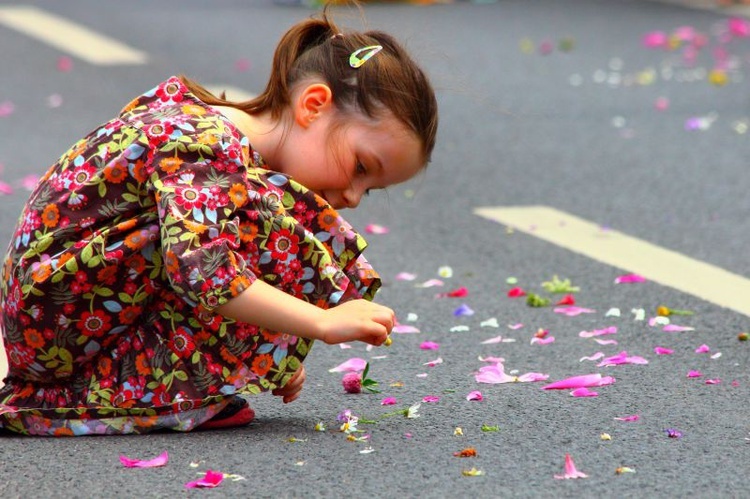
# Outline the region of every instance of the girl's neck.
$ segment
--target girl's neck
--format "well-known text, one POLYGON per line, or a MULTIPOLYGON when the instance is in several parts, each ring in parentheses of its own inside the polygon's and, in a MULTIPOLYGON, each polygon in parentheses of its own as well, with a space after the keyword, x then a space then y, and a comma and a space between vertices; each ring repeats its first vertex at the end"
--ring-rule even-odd
POLYGON ((283 135, 283 127, 280 121, 272 119, 270 113, 266 113, 258 115, 251 115, 234 107, 226 106, 214 106, 219 112, 235 125, 240 132, 248 137, 251 147, 262 156, 267 166, 275 164, 274 158, 283 135))

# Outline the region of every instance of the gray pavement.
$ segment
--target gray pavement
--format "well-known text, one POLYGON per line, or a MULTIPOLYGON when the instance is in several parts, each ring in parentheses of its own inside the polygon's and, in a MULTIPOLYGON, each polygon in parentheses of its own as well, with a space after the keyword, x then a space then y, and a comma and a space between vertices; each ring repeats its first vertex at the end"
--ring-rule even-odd
MULTIPOLYGON (((307 361, 308 382, 301 400, 286 406, 268 395, 251 400, 258 417, 247 429, 110 438, 40 439, 0 435, 0 496, 5 497, 639 497, 748 497, 748 348, 736 335, 750 329, 749 317, 654 282, 614 286, 622 271, 472 214, 480 206, 546 205, 749 278, 750 203, 747 167, 750 145, 742 127, 750 118, 748 91, 750 40, 732 42, 730 83, 720 88, 705 81, 714 60, 703 50, 692 68, 684 67, 679 52, 645 49, 640 40, 645 33, 691 26, 711 36, 728 19, 723 9, 695 9, 664 2, 572 0, 503 0, 493 3, 458 3, 424 6, 385 3, 365 6, 367 23, 396 33, 429 70, 440 95, 441 129, 433 161, 423 176, 370 198, 347 217, 359 228, 374 222, 390 228, 389 234, 369 235, 369 257, 386 281, 378 301, 393 307, 403 322, 419 328, 421 333, 395 335, 392 347, 373 350, 316 345, 307 361), (549 381, 592 372, 616 377, 616 383, 598 389, 599 397, 574 398, 566 391, 542 391, 546 383, 478 384, 474 378, 482 356, 503 356, 508 371, 549 373, 549 381), (570 318, 505 296, 513 276, 521 287, 537 292, 555 274, 580 287, 576 303, 596 312, 570 318), (368 358, 382 394, 346 395, 341 388, 340 375, 327 370, 352 357, 368 358), (695 330, 669 334, 634 319, 631 309, 644 308, 650 317, 661 303, 696 313, 673 321, 695 330), (217 489, 186 491, 183 485, 208 469, 241 475, 245 480, 226 480, 217 489), (360 424, 369 440, 349 442, 335 419, 345 409, 377 423, 360 424), (622 351, 648 359, 649 364, 602 367, 580 358, 601 351, 610 356, 622 351), (123 469, 117 457, 151 458, 167 450, 170 464, 154 469, 123 469), (616 326, 618 345, 598 345, 579 337, 579 332, 616 326), (383 415, 419 402, 428 394, 441 397, 438 403, 421 403, 419 419, 383 415), (558 481, 567 452, 588 478, 558 481), (437 277, 441 265, 454 271, 442 288, 418 288, 413 285, 437 277), (537 329, 548 329, 557 341, 547 345, 529 344, 537 329), (435 298, 435 294, 464 286, 469 294, 462 298, 435 298), (453 312, 463 303, 475 310, 472 316, 456 317, 453 312), (497 335, 518 340, 512 343, 481 344, 497 335), (441 344, 437 351, 419 349, 424 340, 441 344), (477 457, 458 458, 453 454, 472 447, 477 457), (673 348, 673 355, 656 356, 654 346, 673 348), (416 273, 415 281, 396 280, 399 272, 416 273), (482 402, 465 399, 474 389, 483 392, 482 402), (658 98, 669 99, 667 110, 654 109, 658 98), (380 406, 386 395, 397 398, 396 406, 380 406), (561 40, 574 41, 570 52, 559 50, 561 40), (640 420, 628 423, 614 418, 638 414, 640 420), (679 429, 682 438, 669 438, 664 429, 679 429), (604 316, 614 306, 622 311, 621 317, 604 316), (703 343, 711 348, 707 355, 694 352, 703 343), (689 370, 701 370, 702 378, 687 378, 689 370), (687 123, 703 124, 701 130, 686 130, 687 123), (424 364, 439 357, 444 361, 432 368, 424 364), (464 476, 473 467, 484 475, 464 476), (624 466, 636 472, 616 474, 624 466)), ((19 184, 27 173, 39 174, 76 139, 118 111, 131 98, 172 74, 184 72, 203 82, 237 86, 251 92, 263 86, 276 40, 289 25, 313 12, 305 7, 246 1, 41 1, 28 2, 102 32, 149 54, 147 65, 102 67, 74 59, 71 72, 58 72, 59 51, 0 25, 0 102, 13 102, 14 114, 0 118, 0 179, 16 189, 2 198, 0 246, 4 247, 27 194, 19 184), (63 98, 60 107, 47 106, 51 95, 63 98), (239 60, 251 62, 249 72, 236 69, 239 60)))

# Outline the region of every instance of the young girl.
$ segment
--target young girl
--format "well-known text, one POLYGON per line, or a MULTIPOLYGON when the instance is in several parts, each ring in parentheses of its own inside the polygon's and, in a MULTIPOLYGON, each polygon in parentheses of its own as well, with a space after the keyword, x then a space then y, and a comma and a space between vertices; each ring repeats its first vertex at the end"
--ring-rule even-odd
POLYGON ((264 92, 252 101, 236 103, 215 96, 185 77, 172 77, 128 104, 119 115, 80 140, 51 167, 29 198, 11 241, 0 284, 4 340, 10 369, 0 394, 0 427, 30 436, 143 433, 163 428, 182 431, 249 424, 254 415, 242 395, 270 390, 286 402, 297 399, 306 377, 302 363, 315 339, 330 344, 357 340, 381 346, 394 324, 393 310, 371 302, 380 280, 361 254, 366 243, 335 210, 356 207, 366 192, 408 180, 426 166, 433 150, 437 127, 437 102, 427 77, 391 36, 377 31, 342 34, 324 12, 321 18, 303 21, 285 33, 275 52, 271 77, 264 92))

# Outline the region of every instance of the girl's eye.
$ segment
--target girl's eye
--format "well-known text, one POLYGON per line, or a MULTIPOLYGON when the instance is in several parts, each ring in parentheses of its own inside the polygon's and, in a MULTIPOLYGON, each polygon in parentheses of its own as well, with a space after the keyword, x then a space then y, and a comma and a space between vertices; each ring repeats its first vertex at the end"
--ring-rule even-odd
POLYGON ((367 173, 367 171, 365 167, 362 163, 361 161, 357 161, 356 166, 356 173, 360 175, 366 175, 367 173))

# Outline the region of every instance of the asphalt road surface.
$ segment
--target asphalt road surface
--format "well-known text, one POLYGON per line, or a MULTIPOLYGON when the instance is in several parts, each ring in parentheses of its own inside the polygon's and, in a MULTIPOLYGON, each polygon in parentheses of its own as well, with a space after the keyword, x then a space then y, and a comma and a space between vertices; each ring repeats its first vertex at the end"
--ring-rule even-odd
MULTIPOLYGON (((750 343, 738 341, 738 333, 750 330, 750 206, 748 166, 750 155, 750 40, 742 36, 743 22, 729 40, 727 12, 645 1, 501 0, 438 5, 374 4, 364 7, 366 24, 396 33, 426 68, 438 90, 442 116, 438 144, 428 171, 409 183, 369 197, 348 219, 361 230, 374 223, 390 231, 368 235, 368 256, 385 280, 378 301, 394 308, 401 322, 421 332, 396 334, 391 348, 315 346, 307 361, 308 383, 300 400, 287 406, 269 395, 251 400, 258 417, 247 429, 100 438, 50 439, 0 435, 0 497, 748 497, 748 413, 750 343), (334 367, 353 357, 368 360, 380 394, 345 395, 334 367), (615 377, 614 384, 592 388, 597 397, 572 397, 569 390, 541 390, 550 382, 587 373, 615 377), (482 357, 503 357, 506 374, 544 373, 546 380, 509 383, 478 383, 482 357), (551 294, 541 285, 556 276, 576 287, 575 305, 590 311, 572 317, 553 310, 564 294, 551 294), (189 490, 183 486, 211 469, 230 475, 215 489, 189 490), (659 305, 694 311, 694 316, 670 316, 673 333, 662 324, 649 325, 659 305), (145 469, 124 468, 119 455, 148 460, 167 451, 167 466, 145 469), (533 307, 507 293, 517 287, 552 299, 553 306, 533 307), (359 433, 344 434, 336 417, 346 409, 360 418, 359 433), (500 223, 475 212, 490 206, 498 219, 512 207, 523 207, 514 223, 500 223), (560 480, 567 453, 587 478, 560 480), (658 31, 667 34, 671 48, 644 46, 644 35, 658 31), (618 276, 640 274, 646 281, 614 284, 618 276), (555 342, 531 343, 540 328, 555 342), (407 418, 402 412, 419 402, 418 417, 407 418), (418 287, 433 278, 444 282, 441 287, 418 287), (436 297, 465 287, 466 295, 436 297), (439 344, 437 351, 420 348, 425 341, 439 344), (395 397, 396 405, 380 405, 385 397, 395 397), (466 400, 477 389, 483 400, 466 400)), ((9 10, 22 3, 0 1, 0 246, 6 247, 31 183, 73 142, 117 113, 126 102, 173 74, 185 73, 208 85, 252 93, 264 87, 273 47, 287 27, 315 11, 307 6, 255 1, 45 1, 22 2, 41 10, 9 10), (104 45, 76 37, 84 27, 123 46, 93 52, 104 45), (54 37, 62 19, 74 24, 61 39, 54 37)), ((361 26, 358 14, 342 12, 343 24, 361 26)))

